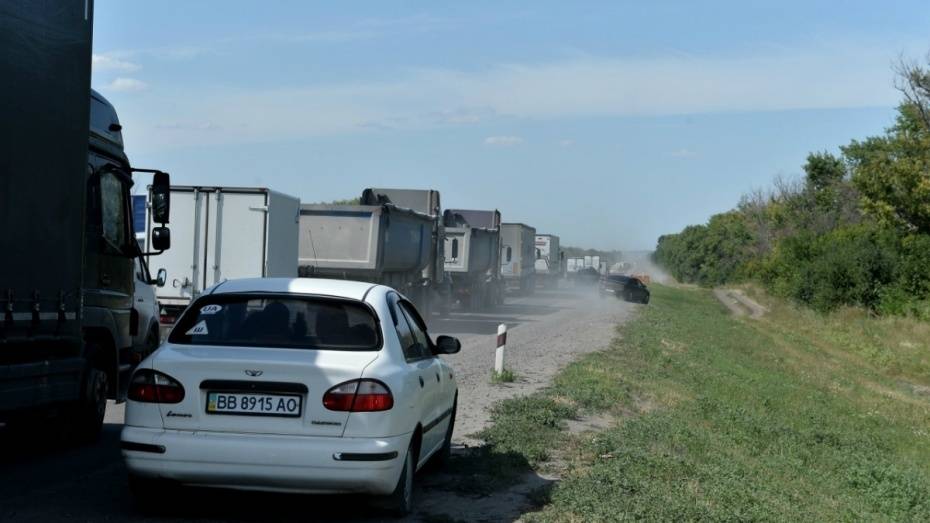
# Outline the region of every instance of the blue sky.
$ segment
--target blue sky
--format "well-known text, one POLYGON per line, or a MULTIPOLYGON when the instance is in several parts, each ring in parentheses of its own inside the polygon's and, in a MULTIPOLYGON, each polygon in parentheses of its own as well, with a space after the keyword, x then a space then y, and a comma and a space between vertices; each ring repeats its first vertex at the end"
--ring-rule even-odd
POLYGON ((367 185, 440 189, 445 207, 500 208, 505 221, 521 221, 562 237, 563 244, 605 248, 638 249, 654 247, 656 237, 730 208, 749 190, 768 186, 775 176, 797 176, 808 151, 833 150, 852 139, 878 134, 892 122, 897 99, 891 66, 900 54, 919 59, 930 50, 930 5, 925 2, 725 1, 681 2, 285 2, 96 0, 93 84, 118 107, 128 151, 134 165, 167 169, 177 184, 266 186, 312 202, 354 197, 367 185))

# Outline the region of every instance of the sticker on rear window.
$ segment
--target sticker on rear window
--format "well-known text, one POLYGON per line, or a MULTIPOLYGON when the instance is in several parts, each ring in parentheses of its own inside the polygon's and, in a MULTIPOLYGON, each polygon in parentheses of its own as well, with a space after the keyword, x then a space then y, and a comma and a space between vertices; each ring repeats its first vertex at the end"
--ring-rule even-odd
POLYGON ((217 313, 221 311, 223 307, 218 304, 212 304, 201 307, 200 312, 201 315, 212 315, 217 313))
POLYGON ((208 330, 206 322, 202 320, 184 334, 187 335, 203 335, 208 334, 208 330))

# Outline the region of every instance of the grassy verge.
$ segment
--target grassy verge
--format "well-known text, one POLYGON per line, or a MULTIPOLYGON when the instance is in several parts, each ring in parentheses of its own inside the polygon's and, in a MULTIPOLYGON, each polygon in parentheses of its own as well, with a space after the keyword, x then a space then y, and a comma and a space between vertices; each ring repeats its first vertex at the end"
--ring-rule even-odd
POLYGON ((930 520, 930 365, 927 358, 927 326, 908 320, 879 320, 848 311, 827 317, 775 303, 767 303, 771 311, 763 320, 733 319, 707 291, 653 286, 652 302, 607 350, 581 359, 559 375, 553 387, 543 393, 502 403, 493 413, 494 424, 482 434, 494 451, 522 457, 537 469, 553 457, 556 448, 564 471, 561 483, 544 497, 545 509, 526 517, 536 521, 604 521, 630 518, 808 520, 865 519, 930 520), (592 412, 613 418, 612 429, 572 436, 565 431, 565 420, 592 412))

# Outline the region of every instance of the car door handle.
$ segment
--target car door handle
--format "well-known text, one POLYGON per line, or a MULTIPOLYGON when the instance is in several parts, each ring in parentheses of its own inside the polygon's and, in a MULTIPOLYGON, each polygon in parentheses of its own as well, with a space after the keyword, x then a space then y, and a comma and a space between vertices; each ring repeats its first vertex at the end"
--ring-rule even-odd
POLYGON ((111 282, 111 280, 109 276, 105 274, 102 274, 100 278, 101 284, 104 286, 109 286, 111 282))
POLYGON ((422 376, 419 376, 419 381, 421 388, 423 388, 425 384, 422 376))

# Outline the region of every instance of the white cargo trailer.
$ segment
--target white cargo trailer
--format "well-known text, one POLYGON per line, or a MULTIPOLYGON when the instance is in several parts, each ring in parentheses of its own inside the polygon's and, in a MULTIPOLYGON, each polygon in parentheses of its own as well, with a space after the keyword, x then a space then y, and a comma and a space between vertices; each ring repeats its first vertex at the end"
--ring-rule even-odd
MULTIPOLYGON (((167 284, 158 290, 158 299, 164 310, 164 321, 169 323, 196 297, 204 290, 227 279, 250 277, 297 277, 298 257, 298 227, 300 202, 297 198, 263 188, 171 186, 172 249, 157 257, 151 258, 150 265, 153 271, 163 268, 167 271, 167 284)), ((152 227, 149 208, 146 221, 147 227, 152 227)))

